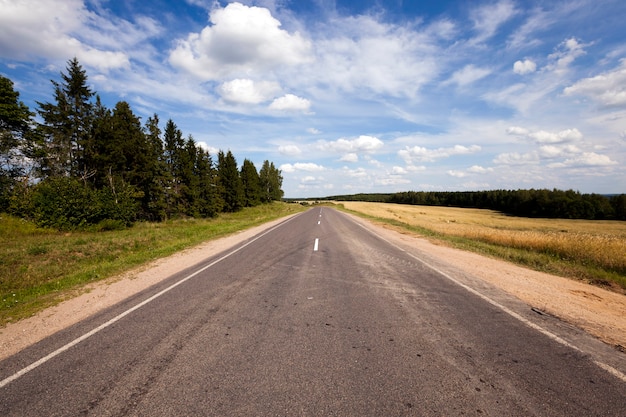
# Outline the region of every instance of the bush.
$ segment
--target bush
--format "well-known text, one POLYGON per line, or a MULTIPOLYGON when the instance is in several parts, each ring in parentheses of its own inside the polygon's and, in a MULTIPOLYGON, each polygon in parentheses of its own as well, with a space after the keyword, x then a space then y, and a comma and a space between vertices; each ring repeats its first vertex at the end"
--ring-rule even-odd
POLYGON ((137 211, 137 204, 133 197, 133 188, 128 186, 120 186, 120 191, 116 192, 110 188, 95 190, 88 185, 77 179, 67 177, 47 178, 34 186, 30 192, 25 192, 15 199, 13 206, 13 213, 33 220, 38 226, 64 230, 84 229, 96 225, 98 230, 110 230, 131 226, 135 219, 137 211))

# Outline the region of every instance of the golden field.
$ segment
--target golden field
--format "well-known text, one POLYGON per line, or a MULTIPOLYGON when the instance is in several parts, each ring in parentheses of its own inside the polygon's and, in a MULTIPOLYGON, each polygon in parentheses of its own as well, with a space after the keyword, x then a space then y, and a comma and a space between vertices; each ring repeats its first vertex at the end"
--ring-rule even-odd
POLYGON ((427 206, 418 206, 361 202, 341 202, 345 209, 383 220, 399 227, 452 242, 456 245, 486 253, 531 266, 537 269, 599 283, 618 283, 622 288, 626 288, 626 222, 555 219, 539 219, 508 216, 502 213, 490 210, 427 206))

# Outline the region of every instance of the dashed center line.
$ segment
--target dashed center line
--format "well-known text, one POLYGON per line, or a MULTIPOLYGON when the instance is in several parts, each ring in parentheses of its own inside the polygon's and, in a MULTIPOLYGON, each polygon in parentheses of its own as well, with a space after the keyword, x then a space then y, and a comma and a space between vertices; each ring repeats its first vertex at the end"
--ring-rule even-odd
POLYGON ((319 243, 319 239, 317 238, 316 237, 314 245, 314 249, 312 250, 317 251, 318 251, 319 243))

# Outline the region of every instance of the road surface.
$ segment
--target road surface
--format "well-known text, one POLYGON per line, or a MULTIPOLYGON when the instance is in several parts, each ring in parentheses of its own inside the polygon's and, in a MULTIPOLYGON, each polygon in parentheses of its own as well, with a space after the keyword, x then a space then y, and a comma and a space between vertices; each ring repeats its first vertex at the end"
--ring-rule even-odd
POLYGON ((332 209, 317 207, 289 219, 243 243, 186 270, 135 296, 0 362, 0 416, 407 416, 626 416, 626 384, 624 355, 580 332, 472 278, 456 274, 452 265, 434 265, 419 254, 387 241, 347 215, 332 209))

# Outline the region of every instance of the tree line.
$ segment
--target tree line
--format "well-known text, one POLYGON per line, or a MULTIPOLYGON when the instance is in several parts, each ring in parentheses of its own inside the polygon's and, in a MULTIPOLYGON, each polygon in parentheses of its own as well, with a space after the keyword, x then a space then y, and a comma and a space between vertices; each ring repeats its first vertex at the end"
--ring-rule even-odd
POLYGON ((401 192, 390 194, 359 194, 324 198, 330 200, 382 202, 414 205, 447 206, 496 210, 511 215, 525 217, 603 220, 626 220, 626 194, 612 195, 608 196, 597 194, 583 194, 575 190, 541 189, 531 189, 529 190, 498 190, 463 192, 433 192, 415 191, 401 192))
POLYGON ((231 151, 220 151, 214 156, 200 146, 190 134, 186 138, 170 118, 162 129, 157 113, 149 117, 143 125, 126 101, 119 101, 112 110, 104 106, 98 94, 88 86, 86 72, 75 57, 67 63, 66 72, 61 72, 61 81, 53 81, 54 99, 50 102, 37 102, 39 121, 35 121, 35 114, 22 102, 10 79, 0 76, 0 212, 7 212, 35 221, 38 225, 62 229, 73 229, 97 225, 102 229, 127 227, 138 221, 159 221, 180 217, 212 217, 222 212, 234 212, 244 208, 282 199, 282 172, 266 159, 259 171, 250 159, 245 159, 240 169, 231 151))

